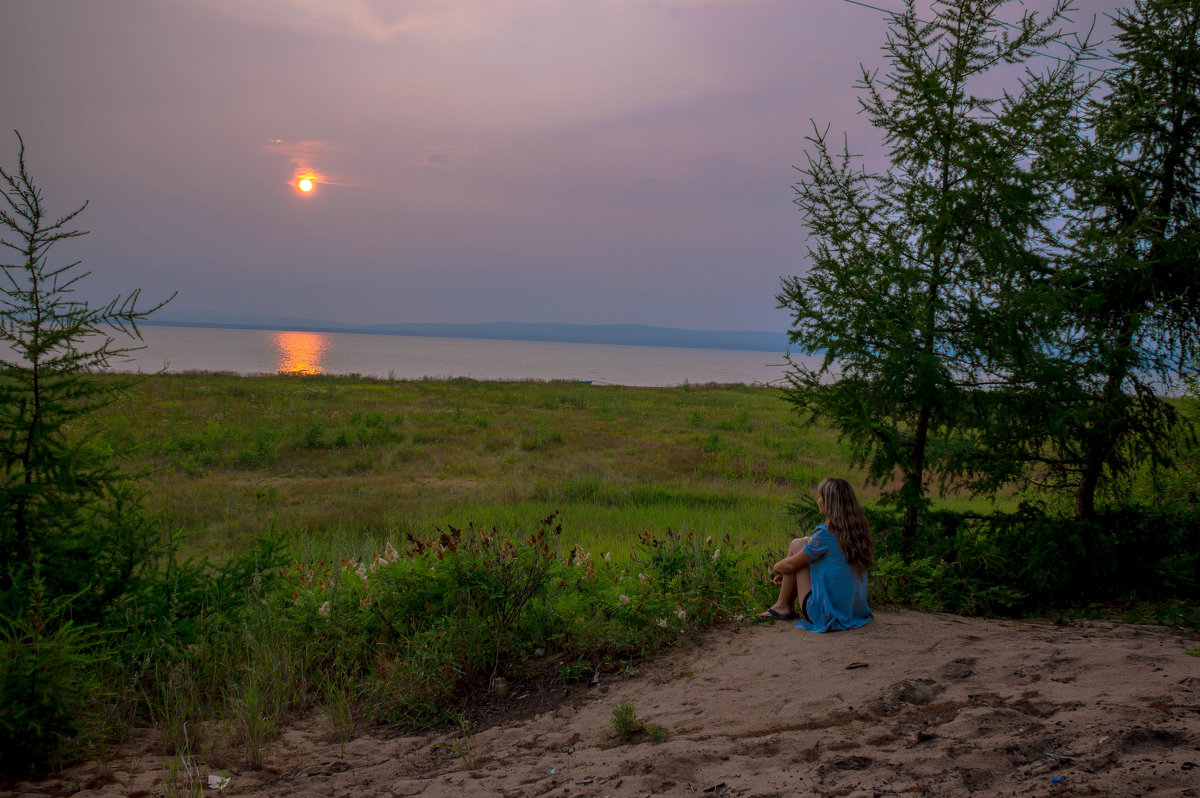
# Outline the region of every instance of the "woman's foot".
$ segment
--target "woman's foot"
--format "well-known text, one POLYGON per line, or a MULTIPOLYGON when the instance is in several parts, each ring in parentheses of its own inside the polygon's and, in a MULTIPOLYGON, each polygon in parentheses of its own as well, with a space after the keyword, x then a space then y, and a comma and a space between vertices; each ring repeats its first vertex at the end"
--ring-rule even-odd
POLYGON ((797 613, 788 611, 784 612, 780 611, 773 607, 771 607, 759 615, 759 618, 766 620, 775 620, 788 621, 797 619, 799 617, 797 613))

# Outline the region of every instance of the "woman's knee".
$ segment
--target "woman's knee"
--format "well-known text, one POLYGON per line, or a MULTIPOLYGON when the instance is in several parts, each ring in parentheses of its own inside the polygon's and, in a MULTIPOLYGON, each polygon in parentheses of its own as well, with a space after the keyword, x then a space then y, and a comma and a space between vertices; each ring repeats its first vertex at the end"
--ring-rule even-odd
POLYGON ((789 556, 798 553, 804 545, 806 545, 810 540, 812 536, 805 536, 805 537, 793 539, 789 547, 789 556))

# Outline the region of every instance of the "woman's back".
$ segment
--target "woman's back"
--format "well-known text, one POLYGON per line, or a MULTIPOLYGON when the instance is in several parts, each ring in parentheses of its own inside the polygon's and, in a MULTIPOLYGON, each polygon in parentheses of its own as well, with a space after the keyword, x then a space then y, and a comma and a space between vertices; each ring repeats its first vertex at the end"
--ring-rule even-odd
POLYGON ((849 565, 835 536, 824 523, 815 529, 809 542, 802 549, 811 559, 811 594, 804 608, 809 619, 797 621, 795 625, 808 631, 819 632, 858 628, 867 623, 872 616, 867 600, 867 573, 858 573, 849 565))

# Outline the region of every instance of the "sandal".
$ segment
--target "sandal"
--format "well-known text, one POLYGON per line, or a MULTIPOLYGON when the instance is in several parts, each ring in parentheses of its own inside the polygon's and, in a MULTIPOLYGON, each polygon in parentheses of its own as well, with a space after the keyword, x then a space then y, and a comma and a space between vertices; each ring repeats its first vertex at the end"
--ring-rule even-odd
POLYGON ((758 617, 764 620, 772 620, 789 621, 797 619, 800 616, 794 612, 783 614, 773 608, 768 608, 765 612, 760 614, 758 617))

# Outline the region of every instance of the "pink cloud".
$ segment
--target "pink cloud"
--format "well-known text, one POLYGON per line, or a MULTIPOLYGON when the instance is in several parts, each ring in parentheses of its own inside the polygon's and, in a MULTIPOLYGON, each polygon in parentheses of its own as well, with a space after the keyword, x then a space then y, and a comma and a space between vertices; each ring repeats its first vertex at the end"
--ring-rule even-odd
POLYGON ((318 184, 344 186, 363 186, 362 182, 348 177, 332 174, 321 167, 328 154, 341 150, 340 146, 326 141, 316 140, 289 141, 279 138, 267 139, 265 147, 268 151, 287 158, 292 168, 287 183, 292 184, 300 178, 305 177, 318 184))
POLYGON ((778 6, 785 0, 656 0, 652 5, 643 0, 479 0, 302 0, 197 0, 212 8, 241 20, 317 31, 352 39, 383 44, 410 33, 455 39, 472 38, 493 32, 518 15, 580 7, 609 6, 643 8, 648 5, 669 8, 682 8, 778 6))
POLYGON ((543 4, 556 0, 410 0, 402 3, 389 0, 199 0, 212 8, 241 20, 317 31, 355 40, 385 44, 409 33, 435 34, 455 38, 469 37, 484 32, 496 22, 509 16, 513 11, 543 4))

